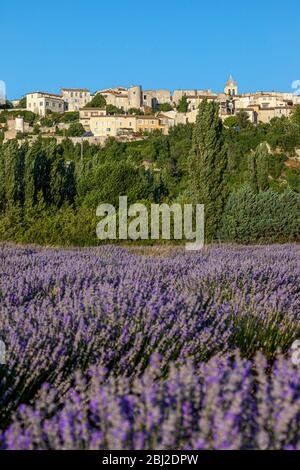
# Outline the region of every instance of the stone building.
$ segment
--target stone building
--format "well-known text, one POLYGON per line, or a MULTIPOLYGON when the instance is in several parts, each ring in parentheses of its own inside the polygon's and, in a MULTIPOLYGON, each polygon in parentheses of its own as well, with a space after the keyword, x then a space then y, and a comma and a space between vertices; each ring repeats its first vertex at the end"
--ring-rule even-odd
POLYGON ((91 130, 90 125, 90 121, 91 117, 95 117, 104 116, 106 115, 106 109, 104 108, 84 108, 80 109, 79 114, 80 122, 87 131, 91 130))
POLYGON ((160 89, 156 90, 146 90, 142 92, 142 103, 143 105, 153 109, 157 109, 158 105, 164 103, 166 103, 171 104, 171 95, 170 90, 164 89, 160 89))
POLYGON ((80 88, 62 88, 61 91, 61 95, 64 101, 65 105, 65 110, 68 111, 78 111, 87 104, 91 101, 91 95, 89 90, 88 89, 80 88))
POLYGON ((40 115, 41 116, 45 116, 47 113, 47 111, 62 113, 65 111, 64 106, 64 100, 60 95, 56 94, 41 92, 34 92, 26 94, 26 109, 40 115))
POLYGON ((134 85, 128 88, 119 87, 108 89, 100 90, 96 92, 102 94, 105 98, 107 103, 121 108, 125 111, 127 111, 132 108, 140 109, 144 107, 148 107, 155 110, 159 104, 164 103, 172 103, 170 91, 165 89, 151 90, 146 90, 144 91, 140 85, 134 85))
POLYGON ((149 116, 141 115, 143 116, 123 115, 108 115, 104 116, 90 116, 90 129, 94 136, 101 137, 114 137, 135 134, 133 133, 152 132, 155 130, 160 130, 164 132, 165 127, 158 116, 149 116))
POLYGON ((187 96, 188 101, 190 97, 197 97, 199 100, 204 98, 202 97, 214 95, 213 94, 211 90, 190 89, 189 89, 186 89, 182 90, 174 90, 172 97, 172 101, 176 107, 178 105, 183 96, 187 96))

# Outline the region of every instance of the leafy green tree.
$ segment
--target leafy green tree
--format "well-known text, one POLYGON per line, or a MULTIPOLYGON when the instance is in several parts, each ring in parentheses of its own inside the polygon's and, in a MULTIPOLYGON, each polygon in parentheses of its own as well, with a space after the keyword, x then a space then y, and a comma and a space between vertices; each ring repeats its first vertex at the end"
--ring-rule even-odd
POLYGON ((108 115, 115 115, 124 114, 124 110, 113 105, 110 104, 106 106, 106 111, 108 115))
POLYGON ((142 115, 144 114, 142 110, 138 108, 131 108, 128 110, 128 114, 135 115, 142 115))
POLYGON ((109 161, 103 164, 97 165, 88 175, 85 180, 81 182, 81 193, 86 206, 96 208, 99 203, 106 202, 112 204, 117 208, 120 195, 128 195, 128 202, 132 203, 149 196, 150 189, 145 172, 126 162, 109 161))
POLYGON ((188 101, 186 96, 183 96, 180 100, 177 107, 177 111, 182 113, 186 113, 188 110, 188 101))
POLYGON ((248 158, 249 164, 249 182, 252 188, 255 192, 268 190, 269 186, 269 151, 268 147, 266 143, 262 143, 258 145, 255 151, 251 151, 248 158))
POLYGON ((228 117, 224 119, 223 123, 225 127, 232 128, 238 127, 238 120, 237 116, 235 116, 231 115, 233 116, 228 116, 228 117))
POLYGON ((25 184, 25 204, 27 208, 32 207, 37 203, 38 194, 41 193, 43 197, 43 202, 50 201, 50 189, 49 184, 50 180, 51 162, 54 158, 56 147, 55 141, 51 139, 39 139, 27 150, 25 157, 25 174, 24 178, 25 184))
POLYGON ((222 134, 222 124, 219 115, 219 105, 215 102, 210 102, 203 100, 199 107, 199 111, 196 120, 193 136, 193 141, 189 167, 191 188, 196 198, 197 202, 205 205, 205 235, 207 240, 212 240, 216 235, 223 208, 226 201, 227 193, 226 179, 227 157, 222 134))
POLYGON ((66 163, 63 158, 56 158, 51 167, 50 179, 50 183, 51 201, 57 208, 61 207, 64 202, 72 203, 74 201, 75 193, 75 170, 74 163, 70 162, 66 163))
POLYGON ((105 98, 102 94, 98 93, 92 98, 92 100, 88 103, 86 104, 85 108, 105 108, 106 104, 106 102, 105 98))
POLYGON ((66 131, 66 136, 71 137, 78 137, 82 136, 85 132, 85 130, 82 124, 78 122, 75 122, 70 125, 70 126, 66 131))
POLYGON ((27 100, 25 95, 24 97, 23 97, 19 100, 18 107, 19 108, 27 109, 26 108, 27 104, 27 100))
POLYGON ((60 121, 60 122, 67 123, 71 122, 75 122, 79 120, 79 112, 75 111, 71 112, 70 110, 70 112, 66 112, 61 116, 60 121))
POLYGON ((240 112, 236 114, 237 122, 238 128, 239 126, 242 130, 243 129, 247 128, 250 124, 249 116, 247 112, 245 111, 240 111, 240 112))
POLYGON ((267 146, 266 143, 261 143, 258 147, 256 151, 256 157, 257 179, 257 184, 258 188, 260 191, 264 191, 268 189, 269 187, 269 151, 267 146))
POLYGON ((5 196, 5 201, 7 206, 12 206, 18 203, 23 206, 24 200, 24 175, 25 153, 27 149, 27 145, 19 146, 17 140, 13 140, 8 142, 4 149, 4 181, 3 181, 5 196))
POLYGON ((158 111, 163 112, 167 112, 173 110, 173 109, 170 103, 160 103, 158 106, 158 111))
POLYGON ((292 123, 296 125, 296 126, 300 128, 300 105, 296 105, 296 106, 292 114, 291 115, 291 119, 292 123))

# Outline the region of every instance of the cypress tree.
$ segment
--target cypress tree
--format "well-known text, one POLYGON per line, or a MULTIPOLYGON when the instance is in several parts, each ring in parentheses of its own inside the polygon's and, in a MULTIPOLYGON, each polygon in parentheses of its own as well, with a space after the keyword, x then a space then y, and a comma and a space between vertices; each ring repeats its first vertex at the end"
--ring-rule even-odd
POLYGON ((254 152, 253 150, 248 157, 249 169, 249 183, 251 187, 255 192, 264 191, 269 188, 269 181, 268 177, 269 173, 269 152, 268 147, 266 143, 262 143, 257 146, 254 152))
POLYGON ((205 100, 200 105, 194 128, 192 146, 189 169, 190 175, 190 179, 195 200, 195 202, 200 203, 205 205, 205 237, 207 241, 210 241, 216 236, 222 213, 227 196, 226 174, 227 164, 227 153, 224 144, 222 133, 222 123, 219 117, 219 104, 205 100))
POLYGON ((269 181, 268 177, 269 173, 268 165, 269 159, 269 153, 268 148, 266 143, 262 143, 257 147, 256 152, 256 156, 257 178, 257 184, 258 188, 260 191, 264 191, 268 189, 269 187, 269 181))

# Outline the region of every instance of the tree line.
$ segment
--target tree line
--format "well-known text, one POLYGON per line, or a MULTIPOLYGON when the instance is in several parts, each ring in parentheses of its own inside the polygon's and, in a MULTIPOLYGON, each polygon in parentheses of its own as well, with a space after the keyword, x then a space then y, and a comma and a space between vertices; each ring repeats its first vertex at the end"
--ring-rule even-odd
POLYGON ((296 241, 300 239, 300 170, 296 160, 292 158, 300 142, 300 113, 297 107, 291 118, 274 119, 268 124, 253 125, 243 116, 239 116, 239 122, 231 119, 222 124, 217 103, 205 101, 201 103, 195 124, 179 125, 171 129, 168 137, 156 132, 141 140, 133 142, 120 142, 110 137, 103 148, 86 143, 74 145, 67 137, 60 145, 52 138, 39 138, 33 143, 15 140, 0 144, 0 239, 21 242, 66 245, 92 245, 98 243, 95 232, 96 223, 96 208, 99 203, 108 202, 117 206, 119 195, 127 195, 129 203, 195 202, 205 204, 205 232, 207 242, 218 240, 244 243, 296 241))

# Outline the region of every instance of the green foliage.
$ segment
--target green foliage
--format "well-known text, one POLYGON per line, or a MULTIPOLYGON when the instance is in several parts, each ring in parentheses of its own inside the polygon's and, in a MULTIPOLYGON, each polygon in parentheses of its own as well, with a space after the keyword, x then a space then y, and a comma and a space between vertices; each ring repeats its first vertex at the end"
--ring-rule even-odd
POLYGON ((300 195, 289 189, 280 194, 270 189, 266 191, 261 191, 257 193, 249 186, 244 186, 236 192, 231 193, 228 199, 221 221, 221 227, 219 233, 220 238, 225 241, 233 240, 240 243, 256 243, 260 242, 271 243, 275 241, 290 241, 299 240, 300 236, 300 195))
POLYGON ((19 117, 23 117, 24 121, 25 122, 31 125, 38 121, 39 117, 39 116, 34 113, 30 111, 24 110, 25 111, 20 110, 12 111, 7 112, 6 117, 13 118, 19 117))
POLYGON ((245 111, 241 111, 236 115, 237 123, 238 127, 242 129, 243 129, 247 128, 250 124, 249 117, 248 113, 245 111))
POLYGON ((128 110, 128 114, 135 115, 143 115, 144 113, 141 109, 137 108, 131 108, 128 110))
POLYGON ((63 114, 61 116, 60 122, 65 123, 74 122, 79 120, 79 112, 73 111, 75 112, 66 112, 63 114))
POLYGON ((300 105, 297 105, 294 110, 291 116, 291 120, 293 124, 295 124, 299 129, 300 127, 300 105))
POLYGON ((256 150, 251 152, 248 158, 249 166, 249 182, 252 188, 256 192, 263 191, 269 188, 269 182, 268 178, 269 174, 269 153, 267 145, 263 143, 258 146, 256 150))
POLYGON ((106 106, 106 111, 108 115, 119 115, 124 114, 124 110, 113 105, 110 104, 106 106))
POLYGON ((7 117, 8 117, 6 112, 2 111, 1 113, 0 111, 0 123, 6 123, 7 121, 7 117))
POLYGON ((22 108, 25 109, 27 105, 27 100, 25 95, 24 97, 23 97, 19 100, 18 107, 18 108, 22 108))
MULTIPOLYGON (((92 145, 85 141, 74 144, 67 137, 59 145, 54 138, 39 138, 24 144, 17 140, 2 144, 3 130, 0 136, 0 238, 24 242, 73 245, 97 244, 95 229, 97 222, 94 211, 99 203, 108 202, 117 206, 119 195, 128 195, 129 203, 142 201, 148 205, 152 202, 205 203, 206 217, 206 237, 209 242, 222 234, 222 239, 241 242, 286 241, 300 239, 296 227, 292 228, 292 220, 299 225, 298 207, 295 198, 300 190, 300 170, 296 165, 290 165, 288 158, 292 157, 299 142, 299 129, 294 120, 285 118, 274 119, 268 124, 235 126, 236 116, 223 126, 219 119, 217 105, 203 101, 195 124, 179 125, 172 127, 166 137, 157 131, 138 141, 121 142, 113 138, 108 139, 103 147, 92 145), (281 210, 286 222, 278 222, 275 216, 281 210), (246 184, 249 194, 240 193, 246 184), (279 224, 280 230, 275 230, 272 224, 279 224), (284 231, 284 223, 291 229, 284 231), (259 219, 264 214, 266 220, 259 219), (229 210, 233 204, 235 210, 229 210), (227 222, 224 229, 224 217, 227 222)), ((34 133, 40 133, 39 123, 52 125, 61 122, 70 122, 70 130, 66 135, 81 135, 85 131, 78 121, 78 113, 69 112, 64 114, 50 113, 43 119, 27 111, 4 111, 0 115, 0 119, 5 124, 8 116, 23 115, 34 127, 34 133)), ((56 130, 62 135, 66 131, 56 130)), ((121 112, 116 107, 112 111, 121 112)))
POLYGON ((148 182, 147 176, 145 172, 136 168, 132 164, 125 162, 121 162, 109 161, 95 166, 89 174, 88 180, 84 177, 79 181, 78 192, 79 199, 77 203, 81 200, 84 206, 96 208, 100 203, 109 203, 118 206, 119 196, 128 195, 128 202, 133 203, 141 199, 149 197, 151 188, 148 182))
POLYGON ((167 112, 173 110, 173 108, 170 103, 160 103, 158 106, 158 111, 163 112, 167 112))
POLYGON ((237 116, 235 116, 231 115, 233 116, 228 116, 228 117, 224 119, 223 124, 226 127, 230 128, 234 128, 238 126, 238 120, 237 116))
POLYGON ((187 96, 183 96, 180 100, 177 107, 177 111, 179 112, 186 113, 188 110, 188 101, 186 97, 187 96))
POLYGON ((85 108, 105 108, 106 104, 106 101, 104 96, 99 93, 97 93, 92 99, 89 103, 86 104, 85 108))
POLYGON ((268 126, 266 137, 266 141, 270 144, 273 149, 280 147, 284 151, 290 154, 293 154, 295 149, 300 143, 300 134, 299 130, 292 120, 285 117, 275 118, 271 120, 268 126))
POLYGON ((288 168, 285 170, 285 174, 286 180, 289 186, 294 190, 300 193, 300 171, 292 168, 288 168))
POLYGON ((66 136, 71 137, 78 137, 82 136, 85 132, 85 130, 82 124, 78 122, 73 122, 70 126, 66 131, 66 136))

